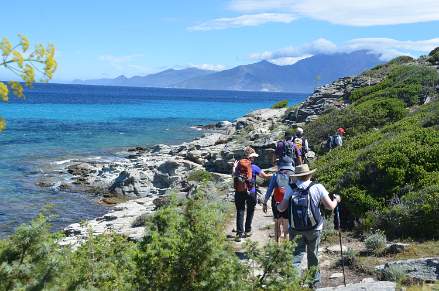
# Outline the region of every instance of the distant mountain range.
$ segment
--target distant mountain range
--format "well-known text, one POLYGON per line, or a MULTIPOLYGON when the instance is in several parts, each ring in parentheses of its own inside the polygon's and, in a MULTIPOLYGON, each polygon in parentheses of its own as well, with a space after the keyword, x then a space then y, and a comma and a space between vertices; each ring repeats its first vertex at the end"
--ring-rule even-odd
POLYGON ((74 84, 120 86, 151 87, 197 89, 229 90, 264 91, 295 92, 312 92, 317 85, 329 83, 341 77, 356 75, 379 64, 383 63, 376 54, 362 50, 349 53, 340 53, 328 55, 323 54, 310 57, 299 61, 291 65, 277 65, 267 61, 238 66, 224 71, 217 71, 203 70, 196 68, 190 68, 178 70, 172 69, 149 75, 128 78, 123 75, 113 79, 73 80, 74 84))

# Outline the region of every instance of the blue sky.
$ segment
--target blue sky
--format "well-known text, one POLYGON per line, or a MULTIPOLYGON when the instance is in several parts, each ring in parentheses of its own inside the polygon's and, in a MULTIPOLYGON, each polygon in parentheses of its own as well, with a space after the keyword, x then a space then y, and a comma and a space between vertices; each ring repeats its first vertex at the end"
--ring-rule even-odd
MULTIPOLYGON (((77 78, 85 79, 117 76, 123 74, 128 76, 149 74, 168 68, 181 68, 193 66, 218 70, 265 59, 280 64, 290 64, 300 59, 314 54, 350 51, 358 49, 368 49, 381 54, 384 60, 401 54, 420 55, 439 45, 439 0, 371 0, 367 1, 341 0, 207 0, 117 1, 109 0, 81 1, 60 1, 40 0, 36 1, 11 1, 2 5, 9 13, 3 13, 0 19, 1 37, 5 36, 16 42, 18 32, 28 36, 31 42, 52 43, 56 46, 59 66, 53 81, 67 81, 77 78)), ((0 71, 0 77, 4 78, 8 76, 4 71, 0 71)))

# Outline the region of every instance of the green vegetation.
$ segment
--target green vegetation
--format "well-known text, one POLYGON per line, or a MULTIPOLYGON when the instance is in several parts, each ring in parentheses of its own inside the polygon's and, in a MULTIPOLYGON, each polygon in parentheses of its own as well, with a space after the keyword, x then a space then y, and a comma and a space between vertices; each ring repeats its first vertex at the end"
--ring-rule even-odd
MULTIPOLYGON (((55 50, 54 46, 49 44, 46 48, 40 44, 36 45, 33 51, 29 50, 30 46, 29 40, 24 35, 18 35, 19 39, 19 43, 14 46, 5 36, 0 42, 0 52, 1 56, 0 65, 0 69, 2 68, 10 71, 16 75, 29 87, 35 82, 36 72, 38 72, 42 75, 42 79, 40 81, 44 82, 51 79, 57 67, 57 63, 55 59, 55 50)), ((20 82, 14 81, 10 81, 6 84, 0 81, 0 100, 4 102, 8 102, 10 91, 12 91, 16 97, 24 97, 23 91, 23 87, 20 82)), ((0 132, 4 129, 6 124, 4 119, 0 118, 0 132)))
POLYGON ((399 265, 392 265, 387 268, 384 269, 381 274, 381 280, 398 282, 400 283, 404 281, 407 277, 406 272, 407 274, 407 269, 399 265))
POLYGON ((312 144, 317 145, 325 141, 328 135, 334 132, 340 126, 346 128, 345 145, 322 156, 314 165, 318 168, 317 177, 331 192, 341 194, 343 198, 343 205, 351 214, 344 219, 359 219, 365 229, 383 229, 389 237, 439 238, 439 223, 435 217, 439 210, 439 100, 426 105, 419 105, 427 95, 437 98, 438 93, 434 89, 439 79, 437 71, 426 66, 414 64, 388 64, 388 75, 380 84, 355 90, 351 97, 353 104, 344 110, 330 112, 322 116, 317 120, 306 125, 305 129, 312 144))
POLYGON ((387 241, 385 234, 379 231, 376 232, 368 236, 365 241, 365 245, 368 252, 372 253, 378 256, 382 254, 383 254, 384 251, 386 247, 387 241))
POLYGON ((282 289, 299 290, 302 283, 291 263, 292 243, 270 244, 262 249, 253 244, 247 246, 247 254, 251 261, 242 263, 235 254, 225 237, 224 230, 225 220, 229 210, 223 203, 208 196, 207 191, 200 190, 181 207, 173 197, 168 205, 161 208, 149 219, 143 220, 147 227, 147 233, 141 243, 128 242, 124 237, 113 234, 92 236, 75 251, 67 247, 61 247, 56 242, 62 235, 50 233, 50 226, 43 215, 38 216, 31 224, 19 227, 14 235, 4 240, 0 240, 0 290, 278 290, 282 289), (262 271, 262 275, 256 276, 253 271, 254 266, 262 271))
POLYGON ((435 65, 439 65, 439 47, 436 48, 432 51, 429 53, 429 56, 427 60, 432 64, 435 65))
POLYGON ((201 169, 202 170, 195 170, 189 173, 188 178, 187 176, 188 181, 203 182, 209 182, 214 180, 213 174, 205 170, 201 169))
POLYGON ((274 104, 271 108, 273 109, 277 109, 284 108, 288 107, 288 102, 290 101, 286 100, 281 100, 283 101, 280 101, 274 104))

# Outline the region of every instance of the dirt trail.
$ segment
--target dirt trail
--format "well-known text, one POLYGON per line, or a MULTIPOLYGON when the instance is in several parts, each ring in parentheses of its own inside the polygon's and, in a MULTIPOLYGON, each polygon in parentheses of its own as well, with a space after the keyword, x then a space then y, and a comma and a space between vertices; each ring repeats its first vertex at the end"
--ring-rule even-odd
MULTIPOLYGON (((257 205, 255 211, 252 227, 252 236, 244 239, 240 242, 234 242, 233 239, 236 234, 233 230, 236 228, 236 215, 229 222, 226 228, 227 233, 237 253, 244 253, 244 249, 245 241, 249 240, 257 242, 259 246, 267 244, 269 240, 274 240, 274 223, 270 205, 268 208, 267 214, 263 213, 261 205, 257 205)), ((340 257, 338 245, 338 242, 329 242, 323 241, 321 244, 319 253, 321 274, 321 283, 322 287, 333 287, 343 285, 343 278, 339 277, 330 279, 331 275, 342 272, 342 268, 336 265, 340 257)), ((346 268, 346 279, 347 283, 357 283, 362 281, 366 276, 357 274, 346 268)), ((306 268, 307 264, 306 255, 302 263, 302 269, 306 268)), ((346 237, 343 242, 345 249, 349 243, 346 237)))

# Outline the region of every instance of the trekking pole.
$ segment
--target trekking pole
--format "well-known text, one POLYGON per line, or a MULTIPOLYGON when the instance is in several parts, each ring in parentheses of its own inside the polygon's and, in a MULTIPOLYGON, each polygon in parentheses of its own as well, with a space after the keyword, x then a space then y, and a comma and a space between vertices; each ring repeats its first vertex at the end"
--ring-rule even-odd
POLYGON ((339 206, 338 204, 335 210, 337 221, 338 230, 339 234, 339 239, 341 255, 342 268, 343 274, 343 281, 345 287, 346 285, 345 269, 343 255, 342 239, 340 223, 339 206))

